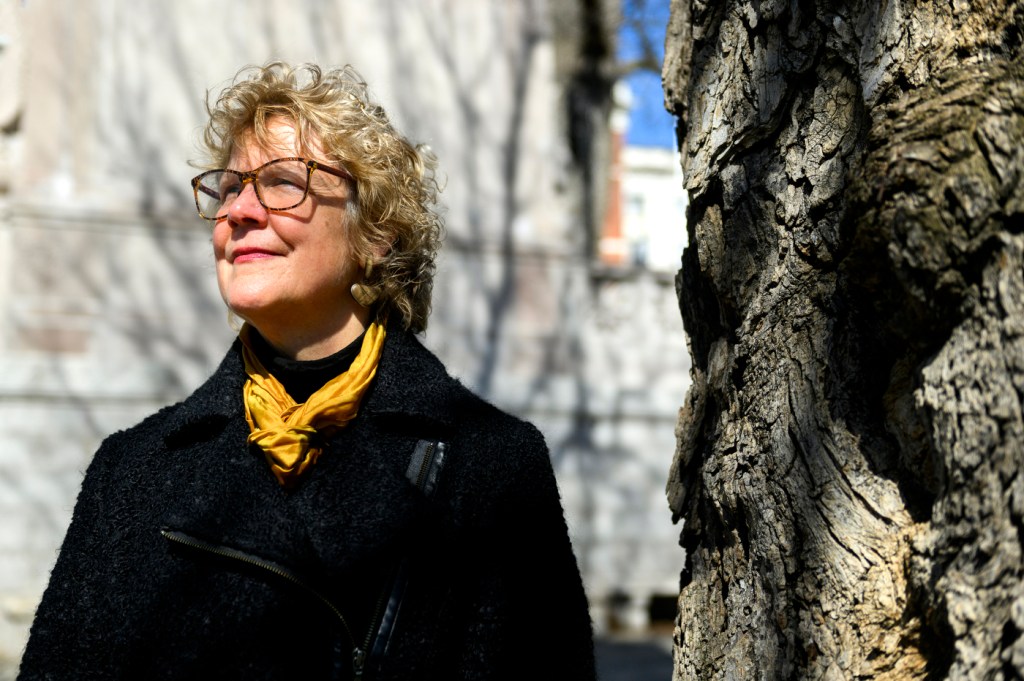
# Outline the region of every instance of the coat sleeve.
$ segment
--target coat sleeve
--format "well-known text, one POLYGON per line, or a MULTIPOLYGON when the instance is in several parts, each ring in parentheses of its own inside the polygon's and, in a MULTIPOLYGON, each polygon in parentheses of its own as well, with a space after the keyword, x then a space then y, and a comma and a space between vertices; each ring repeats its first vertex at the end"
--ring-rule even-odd
POLYGON ((480 456, 487 469, 483 477, 492 493, 477 489, 482 514, 494 521, 494 527, 482 527, 473 551, 477 554, 478 585, 465 653, 465 678, 540 678, 593 680, 595 676, 592 626, 578 564, 571 545, 548 450, 540 433, 532 426, 517 421, 517 427, 503 432, 509 436, 493 443, 495 458, 480 456), (487 650, 499 651, 493 659, 488 659, 487 650))
POLYGON ((19 680, 82 678, 79 669, 104 670, 104 678, 115 678, 117 661, 107 655, 111 624, 101 622, 97 613, 110 613, 110 592, 103 586, 107 573, 104 558, 110 556, 111 544, 117 541, 117 527, 106 506, 104 482, 109 476, 107 469, 115 451, 110 437, 97 453, 88 468, 76 503, 71 522, 32 624, 29 640, 20 666, 19 680))

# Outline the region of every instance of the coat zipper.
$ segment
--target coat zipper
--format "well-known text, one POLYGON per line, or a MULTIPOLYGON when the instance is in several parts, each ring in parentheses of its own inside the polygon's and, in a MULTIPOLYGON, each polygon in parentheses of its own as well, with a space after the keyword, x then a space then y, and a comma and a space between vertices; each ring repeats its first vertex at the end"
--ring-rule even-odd
MULTIPOLYGON (((181 532, 164 528, 160 533, 170 541, 219 556, 240 561, 267 571, 297 585, 323 603, 335 614, 349 640, 352 650, 352 662, 355 679, 362 679, 374 638, 385 638, 389 636, 394 623, 394 617, 384 622, 384 614, 390 600, 398 595, 396 591, 404 591, 404 584, 399 583, 405 579, 405 571, 400 568, 389 586, 381 590, 362 648, 358 646, 346 620, 338 608, 320 592, 283 566, 267 561, 238 550, 203 541, 181 532)), ((411 482, 428 496, 433 492, 432 485, 428 486, 430 472, 443 466, 444 444, 435 442, 428 442, 414 477, 407 471, 411 482)))
MULTIPOLYGON (((357 646, 353 646, 353 669, 356 680, 362 678, 365 668, 366 659, 369 654, 375 631, 378 627, 378 622, 383 625, 382 619, 385 607, 388 600, 388 595, 391 590, 390 586, 382 589, 376 602, 372 618, 361 648, 357 646)), ((377 631, 379 636, 384 632, 377 631)))
MULTIPOLYGON (((324 595, 285 567, 239 550, 210 543, 196 538, 182 532, 163 528, 160 533, 169 541, 221 557, 240 561, 244 563, 267 571, 299 587, 316 598, 331 610, 341 624, 352 649, 352 668, 356 678, 362 678, 365 668, 366 658, 374 637, 374 632, 381 620, 392 584, 382 590, 376 602, 373 617, 361 647, 357 645, 353 634, 340 610, 324 595)), ((378 635, 388 633, 381 631, 378 635)))
MULTIPOLYGON (((384 612, 396 589, 400 586, 398 582, 403 577, 403 570, 399 569, 389 587, 381 590, 381 594, 377 599, 377 604, 374 608, 374 618, 370 622, 370 627, 367 631, 367 636, 362 642, 362 650, 356 647, 352 654, 352 669, 355 673, 355 679, 361 679, 366 667, 367 657, 371 652, 375 637, 380 638, 390 636, 393 619, 384 623, 384 612)), ((429 442, 415 477, 412 481, 419 489, 423 490, 434 456, 434 451, 437 447, 436 442, 429 442)))
MULTIPOLYGON (((397 609, 404 595, 408 575, 404 559, 400 564, 388 588, 383 589, 377 602, 375 613, 365 639, 362 654, 354 658, 354 667, 356 678, 362 678, 368 658, 382 656, 384 651, 374 642, 386 642, 390 637, 396 621, 397 609), (393 602, 396 613, 388 615, 393 602)), ((444 463, 445 443, 421 440, 417 444, 406 475, 410 482, 427 497, 432 495, 436 481, 436 474, 444 463)))
POLYGON ((299 587, 314 597, 330 609, 341 624, 355 655, 360 654, 353 635, 341 611, 325 596, 294 573, 281 565, 265 560, 239 550, 210 543, 196 538, 182 532, 164 528, 160 533, 169 541, 221 557, 240 561, 246 564, 262 569, 299 587))
POLYGON ((428 445, 421 464, 415 483, 420 490, 424 489, 427 474, 431 468, 434 452, 437 447, 437 443, 431 441, 428 445))

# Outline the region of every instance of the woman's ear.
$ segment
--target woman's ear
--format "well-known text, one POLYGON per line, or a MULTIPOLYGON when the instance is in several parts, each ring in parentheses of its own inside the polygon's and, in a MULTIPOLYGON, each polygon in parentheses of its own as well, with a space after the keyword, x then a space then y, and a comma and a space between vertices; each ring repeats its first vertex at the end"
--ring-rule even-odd
POLYGON ((355 301, 361 306, 365 308, 369 308, 376 302, 380 295, 380 291, 379 287, 373 286, 368 283, 371 278, 373 271, 374 261, 367 257, 364 265, 362 281, 353 283, 350 287, 350 294, 355 301))
POLYGON ((373 255, 373 259, 375 263, 384 259, 393 248, 393 244, 376 244, 371 249, 373 255))

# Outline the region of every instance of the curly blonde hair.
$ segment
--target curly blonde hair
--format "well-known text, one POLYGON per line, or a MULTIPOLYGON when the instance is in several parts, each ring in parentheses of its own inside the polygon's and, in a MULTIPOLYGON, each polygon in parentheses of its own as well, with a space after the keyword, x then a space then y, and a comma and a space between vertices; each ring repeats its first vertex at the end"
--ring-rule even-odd
POLYGON ((263 66, 245 66, 212 105, 207 101, 208 122, 201 138, 212 167, 225 167, 236 143, 250 134, 260 146, 273 146, 267 126, 272 119, 283 118, 295 125, 300 149, 306 150, 309 139, 317 139, 329 158, 320 160, 345 168, 355 179, 355 200, 349 202, 349 244, 358 263, 373 262, 372 273, 365 283, 381 292, 373 312, 378 322, 398 315, 404 327, 418 333, 425 330, 430 311, 435 259, 445 228, 436 208, 440 189, 436 176, 437 159, 427 147, 412 144, 393 127, 382 107, 371 100, 365 81, 351 66, 325 72, 315 64, 293 66, 276 60, 263 66))

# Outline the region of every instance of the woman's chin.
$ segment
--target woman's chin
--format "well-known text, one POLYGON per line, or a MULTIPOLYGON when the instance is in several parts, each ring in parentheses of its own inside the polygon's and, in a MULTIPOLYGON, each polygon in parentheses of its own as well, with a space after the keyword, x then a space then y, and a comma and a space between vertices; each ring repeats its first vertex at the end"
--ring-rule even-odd
POLYGON ((270 322, 274 317, 273 306, 267 301, 257 299, 233 297, 225 300, 230 311, 239 318, 258 328, 270 322))

